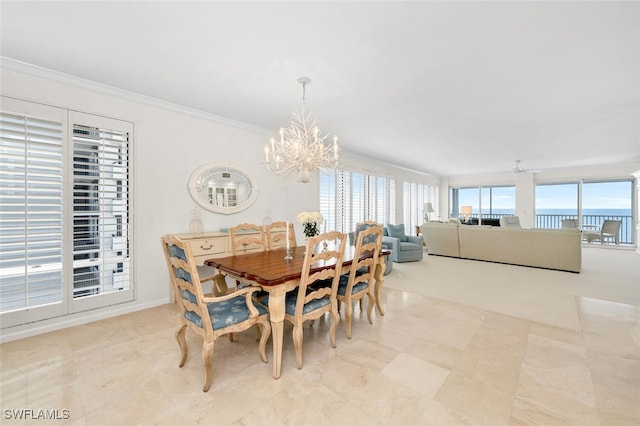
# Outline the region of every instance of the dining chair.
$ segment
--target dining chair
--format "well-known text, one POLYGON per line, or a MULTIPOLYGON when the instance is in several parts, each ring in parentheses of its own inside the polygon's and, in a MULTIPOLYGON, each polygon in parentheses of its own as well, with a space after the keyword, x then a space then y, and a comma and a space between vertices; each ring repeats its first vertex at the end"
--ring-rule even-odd
POLYGON ((574 219, 568 218, 566 219, 562 219, 561 222, 561 228, 564 229, 578 229, 578 224, 577 219, 574 219))
MULTIPOLYGON (((267 250, 267 246, 263 226, 249 223, 243 223, 230 228, 229 231, 229 239, 232 256, 248 252, 263 251, 267 250)), ((258 303, 260 299, 268 293, 261 290, 254 296, 254 302, 258 303)), ((236 280, 236 289, 243 287, 250 284, 236 280)), ((256 328, 256 337, 260 335, 260 330, 256 328)), ((229 337, 233 342, 233 333, 229 337)))
POLYGON ((235 255, 251 251, 262 251, 266 250, 266 242, 262 226, 248 223, 244 223, 230 228, 229 231, 231 254, 235 256, 235 255))
POLYGON ((611 239, 617 245, 619 245, 619 236, 622 220, 604 220, 602 224, 599 232, 591 236, 590 242, 599 241, 604 244, 611 239))
POLYGON ((215 340, 222 335, 243 331, 257 324, 261 332, 259 345, 259 353, 263 362, 267 362, 266 351, 266 344, 271 333, 271 329, 267 309, 254 303, 253 296, 260 288, 250 286, 226 295, 217 297, 205 296, 194 259, 189 244, 172 235, 164 235, 161 240, 175 294, 180 311, 180 323, 175 335, 181 351, 180 367, 184 366, 187 358, 188 348, 185 333, 187 328, 204 339, 201 353, 205 376, 203 391, 208 392, 213 378, 213 353, 215 340))
POLYGON ((500 227, 521 228, 519 217, 517 216, 509 215, 511 216, 503 216, 499 218, 500 227))
POLYGON ((286 246, 286 240, 288 235, 290 247, 294 247, 297 245, 293 223, 284 221, 276 221, 266 227, 265 236, 268 251, 274 248, 286 246))
POLYGON ((345 304, 345 312, 346 332, 347 338, 352 339, 353 301, 358 300, 362 310, 362 301, 366 295, 368 299, 367 311, 368 323, 373 324, 372 317, 372 312, 374 305, 373 289, 374 281, 374 275, 377 265, 382 242, 383 232, 382 226, 372 226, 358 232, 352 264, 349 273, 341 276, 340 278, 336 297, 339 309, 341 303, 345 304))
POLYGON ((331 346, 336 347, 335 335, 340 318, 337 312, 336 299, 347 236, 343 233, 336 231, 331 231, 307 239, 306 250, 298 289, 287 293, 285 301, 285 319, 294 325, 292 334, 296 357, 297 368, 301 370, 303 363, 302 353, 303 335, 303 325, 305 321, 313 321, 330 312, 331 321, 329 335, 331 346), (311 287, 309 286, 316 281, 332 282, 330 286, 311 287), (319 265, 323 265, 322 269, 311 271, 319 265), (323 249, 326 241, 327 249, 323 249))

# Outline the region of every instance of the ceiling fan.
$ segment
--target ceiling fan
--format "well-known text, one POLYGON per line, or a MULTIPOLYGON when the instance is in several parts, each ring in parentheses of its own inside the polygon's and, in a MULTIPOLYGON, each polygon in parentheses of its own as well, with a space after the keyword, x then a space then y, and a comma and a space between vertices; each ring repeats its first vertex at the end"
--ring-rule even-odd
POLYGON ((513 173, 538 173, 539 171, 540 170, 536 170, 524 169, 520 167, 521 160, 515 160, 515 166, 512 170, 513 173))

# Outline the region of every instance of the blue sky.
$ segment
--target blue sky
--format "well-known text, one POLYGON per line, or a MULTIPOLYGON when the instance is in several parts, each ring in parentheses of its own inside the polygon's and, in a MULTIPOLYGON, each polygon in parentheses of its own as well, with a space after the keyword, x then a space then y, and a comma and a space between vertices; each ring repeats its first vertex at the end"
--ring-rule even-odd
MULTIPOLYGON (((603 182, 583 183, 583 209, 626 209, 631 210, 632 190, 632 181, 627 181, 617 182, 603 182)), ((573 209, 577 211, 578 201, 578 183, 569 183, 571 184, 536 185, 536 209, 573 209)), ((492 191, 493 209, 515 209, 515 187, 494 187, 492 191)), ((474 211, 478 210, 478 188, 461 188, 459 192, 459 206, 468 205, 474 206, 474 211)), ((489 188, 483 188, 483 211, 488 208, 488 204, 484 201, 489 199, 489 188)))
MULTIPOLYGON (((583 183, 583 194, 582 205, 583 209, 631 209, 632 184, 629 180, 625 182, 605 182, 583 183)), ((536 188, 536 209, 577 209, 578 199, 577 189, 578 185, 574 184, 551 185, 538 185, 536 188)))
MULTIPOLYGON (((510 209, 515 210, 515 187, 493 187, 491 192, 492 204, 492 209, 510 209)), ((478 188, 461 188, 459 192, 459 206, 470 205, 474 207, 474 211, 477 211, 479 205, 478 196, 478 188)), ((488 201, 490 196, 489 193, 489 188, 483 188, 483 212, 489 209, 488 201)))

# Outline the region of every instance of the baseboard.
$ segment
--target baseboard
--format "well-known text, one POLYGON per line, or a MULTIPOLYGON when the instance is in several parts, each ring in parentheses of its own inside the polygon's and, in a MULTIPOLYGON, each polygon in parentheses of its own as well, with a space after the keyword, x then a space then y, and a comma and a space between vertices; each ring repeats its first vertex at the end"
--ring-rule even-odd
POLYGON ((143 310, 170 303, 169 297, 141 303, 127 303, 69 315, 12 327, 0 330, 0 343, 8 342, 38 335, 67 328, 113 317, 143 310))

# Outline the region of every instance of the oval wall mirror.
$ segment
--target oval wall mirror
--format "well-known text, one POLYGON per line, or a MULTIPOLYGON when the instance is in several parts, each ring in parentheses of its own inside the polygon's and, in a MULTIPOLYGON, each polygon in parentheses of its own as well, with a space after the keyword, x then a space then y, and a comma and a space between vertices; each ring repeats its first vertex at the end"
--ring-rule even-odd
POLYGON ((255 180, 243 168, 221 162, 203 164, 193 172, 189 180, 188 187, 190 193, 195 202, 204 209, 217 213, 230 214, 239 212, 249 207, 257 199, 257 186, 255 180))

